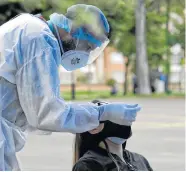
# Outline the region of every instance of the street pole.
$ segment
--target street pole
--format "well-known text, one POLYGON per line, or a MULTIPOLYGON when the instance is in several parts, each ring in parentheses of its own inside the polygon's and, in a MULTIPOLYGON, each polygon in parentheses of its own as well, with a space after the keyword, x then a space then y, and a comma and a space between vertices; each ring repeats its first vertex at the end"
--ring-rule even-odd
POLYGON ((71 73, 71 99, 74 100, 75 100, 75 74, 73 70, 71 73))
POLYGON ((91 64, 89 64, 88 67, 88 93, 89 97, 91 93, 91 78, 92 80, 91 75, 91 64))
POLYGON ((124 77, 124 86, 122 87, 124 87, 123 91, 123 95, 126 95, 128 91, 128 62, 129 64, 128 58, 124 56, 124 69, 123 67, 124 71, 124 74, 125 72, 124 77))

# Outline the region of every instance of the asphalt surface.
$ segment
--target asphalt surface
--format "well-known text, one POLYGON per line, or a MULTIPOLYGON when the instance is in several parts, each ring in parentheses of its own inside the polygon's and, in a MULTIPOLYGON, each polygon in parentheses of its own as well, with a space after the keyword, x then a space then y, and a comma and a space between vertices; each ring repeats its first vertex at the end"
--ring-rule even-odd
MULTIPOLYGON (((149 161, 151 165, 154 170, 170 170, 170 171, 174 170, 178 171, 185 170, 185 103, 184 99, 164 99, 166 98, 158 99, 141 99, 132 99, 116 100, 121 102, 122 101, 126 103, 139 103, 143 107, 142 111, 138 114, 137 121, 133 125, 133 135, 129 140, 127 144, 127 148, 131 151, 139 153, 145 156, 149 161)), ((54 133, 51 135, 36 135, 36 133, 32 133, 28 135, 28 139, 26 145, 22 151, 18 153, 18 156, 22 170, 71 170, 72 166, 73 148, 73 143, 74 135, 66 133, 54 133)))

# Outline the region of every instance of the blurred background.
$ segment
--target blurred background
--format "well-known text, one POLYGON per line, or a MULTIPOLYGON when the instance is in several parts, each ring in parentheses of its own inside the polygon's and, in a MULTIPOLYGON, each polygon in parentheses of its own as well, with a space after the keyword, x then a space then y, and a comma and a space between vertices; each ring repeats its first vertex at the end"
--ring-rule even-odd
MULTIPOLYGON (((35 14, 41 13, 48 20, 50 14, 56 12, 65 14, 68 7, 75 4, 82 3, 95 5, 103 11, 107 18, 111 27, 111 35, 109 45, 97 60, 92 64, 74 72, 68 72, 61 67, 59 70, 61 82, 61 96, 66 100, 71 100, 81 102, 96 99, 105 99, 108 101, 119 101, 127 103, 138 103, 144 107, 133 127, 133 137, 129 140, 128 147, 131 151, 135 151, 141 153, 147 157, 155 170, 185 170, 185 123, 184 119, 185 109, 185 20, 185 0, 51 0, 0 0, 0 25, 19 14, 24 12, 35 14)), ((22 167, 26 170, 71 170, 72 146, 68 146, 73 142, 73 135, 69 134, 54 134, 48 137, 32 135, 28 136, 28 142, 24 150, 19 153, 22 167), (55 144, 55 148, 51 147, 55 144)))
POLYGON ((111 40, 109 45, 98 59, 92 64, 74 72, 67 72, 61 66, 60 71, 61 89, 64 99, 83 99, 106 98, 111 96, 120 97, 124 95, 132 96, 133 95, 149 95, 153 94, 184 96, 185 86, 185 17, 185 0, 145 0, 141 1, 133 0, 73 0, 10 0, 0 0, 0 25, 22 12, 26 12, 34 14, 42 13, 47 20, 51 13, 56 12, 65 14, 68 7, 74 4, 83 3, 95 5, 101 9, 107 17, 111 27, 111 40), (141 9, 146 11, 144 14, 141 9), (140 27, 144 25, 146 27, 140 27))

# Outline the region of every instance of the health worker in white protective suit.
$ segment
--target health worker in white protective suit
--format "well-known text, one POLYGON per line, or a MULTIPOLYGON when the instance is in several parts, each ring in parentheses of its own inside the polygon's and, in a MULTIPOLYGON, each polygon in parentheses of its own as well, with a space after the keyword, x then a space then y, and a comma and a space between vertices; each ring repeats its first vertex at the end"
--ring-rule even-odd
POLYGON ((66 103, 60 96, 60 83, 58 71, 59 64, 67 70, 71 71, 85 66, 91 63, 96 59, 109 43, 108 35, 109 33, 109 26, 106 18, 100 9, 94 6, 78 4, 73 6, 68 9, 66 15, 55 13, 49 16, 51 20, 47 21, 40 15, 22 14, 0 26, 0 170, 20 170, 16 157, 16 153, 22 149, 25 143, 25 137, 24 132, 28 125, 40 130, 55 132, 61 132, 80 133, 94 129, 99 126, 100 121, 104 121, 109 120, 115 123, 129 126, 135 120, 137 112, 141 109, 138 105, 130 105, 119 103, 105 105, 98 107, 91 103, 80 104, 70 103, 66 103))

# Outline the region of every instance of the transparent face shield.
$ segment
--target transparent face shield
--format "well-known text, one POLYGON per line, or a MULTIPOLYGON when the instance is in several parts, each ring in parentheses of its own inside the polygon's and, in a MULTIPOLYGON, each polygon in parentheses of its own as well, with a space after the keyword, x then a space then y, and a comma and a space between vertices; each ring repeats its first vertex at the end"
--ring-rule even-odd
POLYGON ((88 53, 89 53, 88 62, 88 64, 92 63, 104 50, 107 45, 108 45, 109 41, 109 40, 106 35, 103 34, 101 37, 97 37, 92 34, 84 32, 82 28, 81 28, 77 31, 73 33, 72 34, 72 39, 64 41, 62 41, 63 46, 64 50, 64 54, 67 51, 73 50, 76 51, 82 51, 88 53))
POLYGON ((90 42, 90 41, 78 39, 77 41, 76 39, 76 44, 75 51, 82 51, 87 53, 88 57, 87 56, 88 60, 87 58, 87 64, 90 64, 94 62, 101 54, 104 50, 105 48, 108 44, 109 43, 109 39, 107 38, 106 37, 104 41, 97 44, 93 43, 90 42))
POLYGON ((101 54, 104 50, 108 44, 109 43, 109 39, 106 40, 101 44, 102 45, 95 48, 95 49, 90 52, 88 63, 89 64, 93 63, 101 54))
MULTIPOLYGON (((96 60, 101 54, 109 42, 108 35, 109 34, 104 32, 104 28, 102 24, 98 22, 94 22, 92 23, 91 21, 87 22, 78 23, 78 24, 70 20, 69 21, 69 22, 71 26, 69 34, 68 39, 62 39, 59 35, 58 28, 54 29, 57 30, 57 35, 60 46, 62 53, 62 66, 68 70, 70 71, 79 68, 86 66, 88 64, 90 64, 96 60)), ((95 20, 95 15, 94 18, 95 20)))

